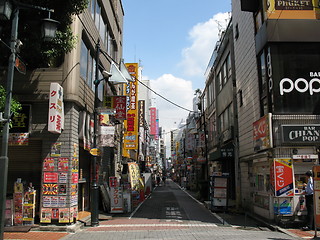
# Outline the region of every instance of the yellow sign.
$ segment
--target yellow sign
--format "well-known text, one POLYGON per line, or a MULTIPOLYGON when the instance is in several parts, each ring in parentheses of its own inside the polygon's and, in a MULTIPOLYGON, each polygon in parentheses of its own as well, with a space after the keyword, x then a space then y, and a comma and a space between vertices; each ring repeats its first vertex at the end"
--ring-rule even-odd
POLYGON ((131 76, 134 81, 127 84, 125 93, 127 97, 127 117, 124 121, 125 128, 126 130, 124 134, 123 152, 123 156, 130 157, 128 154, 128 150, 138 150, 138 116, 139 118, 138 111, 138 63, 127 63, 126 66, 131 76))
POLYGON ((92 148, 90 151, 90 154, 94 156, 100 156, 101 154, 101 153, 100 149, 96 148, 92 148))
POLYGON ((296 1, 288 0, 265 0, 265 6, 267 14, 267 18, 270 19, 320 19, 319 0, 294 0, 296 1))
POLYGON ((134 162, 129 162, 131 163, 128 163, 130 178, 131 186, 132 190, 136 190, 137 191, 143 189, 144 189, 144 184, 140 174, 140 172, 138 164, 134 162))

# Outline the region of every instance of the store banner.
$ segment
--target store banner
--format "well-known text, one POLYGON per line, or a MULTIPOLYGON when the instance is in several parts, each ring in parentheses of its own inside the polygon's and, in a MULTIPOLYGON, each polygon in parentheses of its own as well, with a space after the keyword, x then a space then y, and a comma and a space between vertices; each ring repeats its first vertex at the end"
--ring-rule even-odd
POLYGON ((63 93, 63 88, 57 83, 51 83, 50 87, 49 100, 49 106, 48 127, 48 131, 54 133, 60 134, 61 132, 64 127, 64 114, 63 93))
POLYGON ((130 177, 131 189, 137 191, 144 189, 144 184, 141 177, 140 172, 140 170, 138 164, 134 162, 129 162, 131 163, 128 163, 130 177))
POLYGON ((123 194, 122 187, 110 187, 110 192, 111 206, 110 213, 123 213, 124 209, 123 202, 123 194))
POLYGON ((293 174, 293 170, 292 159, 290 158, 275 158, 273 163, 274 169, 274 178, 275 196, 278 197, 283 197, 294 196, 294 189, 293 174))
POLYGON ((138 106, 138 63, 127 63, 126 66, 129 72, 132 77, 133 81, 128 83, 126 89, 126 93, 127 99, 126 103, 127 111, 127 117, 124 121, 125 128, 126 130, 124 134, 123 152, 123 156, 130 158, 130 154, 129 154, 128 150, 137 150, 138 148, 138 106))
POLYGON ((288 0, 268 0, 266 6, 267 18, 270 19, 320 19, 319 1, 317 0, 294 0, 296 1, 288 0))
POLYGON ((257 121, 253 123, 253 137, 254 147, 254 151, 259 151, 267 149, 272 148, 273 145, 272 140, 272 134, 271 117, 271 113, 269 113, 261 118, 257 121))
POLYGON ((155 136, 157 133, 157 122, 156 124, 157 115, 156 113, 157 111, 155 107, 150 107, 150 134, 155 136))

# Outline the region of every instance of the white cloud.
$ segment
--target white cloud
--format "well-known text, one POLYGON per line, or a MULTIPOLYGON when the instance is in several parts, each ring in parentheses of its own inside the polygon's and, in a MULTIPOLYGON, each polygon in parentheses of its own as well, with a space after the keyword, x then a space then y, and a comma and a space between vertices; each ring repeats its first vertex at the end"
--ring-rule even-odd
POLYGON ((206 68, 211 56, 216 43, 219 37, 219 29, 225 29, 229 19, 230 18, 229 13, 218 13, 206 22, 197 24, 191 29, 189 33, 189 37, 192 42, 191 46, 187 47, 182 50, 182 61, 178 64, 183 70, 186 76, 198 76, 203 77, 206 68))
MULTIPOLYGON (((162 76, 154 80, 151 80, 150 83, 151 88, 158 94, 176 104, 182 107, 192 111, 194 92, 192 88, 192 82, 184 79, 175 77, 171 74, 163 74, 162 76)), ((176 128, 181 121, 186 119, 189 113, 189 112, 172 104, 159 96, 153 94, 156 98, 156 106, 159 111, 159 117, 160 125, 165 132, 168 132, 174 128, 176 128)), ((167 149, 170 147, 170 134, 165 135, 167 149)))

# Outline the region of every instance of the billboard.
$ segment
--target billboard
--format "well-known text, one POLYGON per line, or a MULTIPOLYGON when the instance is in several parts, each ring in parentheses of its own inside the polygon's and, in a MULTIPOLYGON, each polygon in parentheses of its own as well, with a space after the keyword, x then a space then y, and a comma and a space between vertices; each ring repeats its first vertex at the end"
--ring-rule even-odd
POLYGON ((155 107, 150 107, 150 134, 155 136, 156 134, 157 136, 157 121, 156 123, 157 117, 157 111, 155 107))
POLYGON ((318 19, 320 18, 319 1, 320 0, 294 0, 296 1, 288 0, 266 0, 266 4, 265 5, 268 19, 318 19))

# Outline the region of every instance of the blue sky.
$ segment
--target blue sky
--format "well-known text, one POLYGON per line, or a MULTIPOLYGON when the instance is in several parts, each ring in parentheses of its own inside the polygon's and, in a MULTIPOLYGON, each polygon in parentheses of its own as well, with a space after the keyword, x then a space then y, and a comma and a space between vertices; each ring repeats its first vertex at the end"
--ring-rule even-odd
MULTIPOLYGON (((139 62, 143 69, 142 73, 143 79, 150 80, 151 88, 159 94, 182 107, 193 110, 192 105, 194 94, 196 89, 203 89, 205 85, 205 79, 204 74, 217 40, 219 39, 219 31, 224 30, 231 15, 231 0, 128 0, 122 0, 125 15, 124 18, 124 24, 123 57, 125 62, 139 62)), ((189 112, 178 108, 157 96, 155 96, 155 105, 159 111, 159 118, 160 124, 166 132, 178 127, 178 123, 185 120, 189 112)))
MULTIPOLYGON (((154 79, 159 77, 166 73, 192 81, 194 89, 198 88, 202 89, 204 86, 204 72, 193 75, 187 73, 181 65, 181 61, 183 60, 182 51, 192 45, 193 41, 188 33, 198 24, 205 23, 217 13, 231 12, 231 0, 225 0, 163 0, 159 1, 151 0, 124 0, 122 1, 125 14, 124 19, 124 27, 123 56, 126 62, 140 62, 143 67, 143 73, 150 78, 154 79)), ((213 41, 212 49, 215 43, 213 41)))

